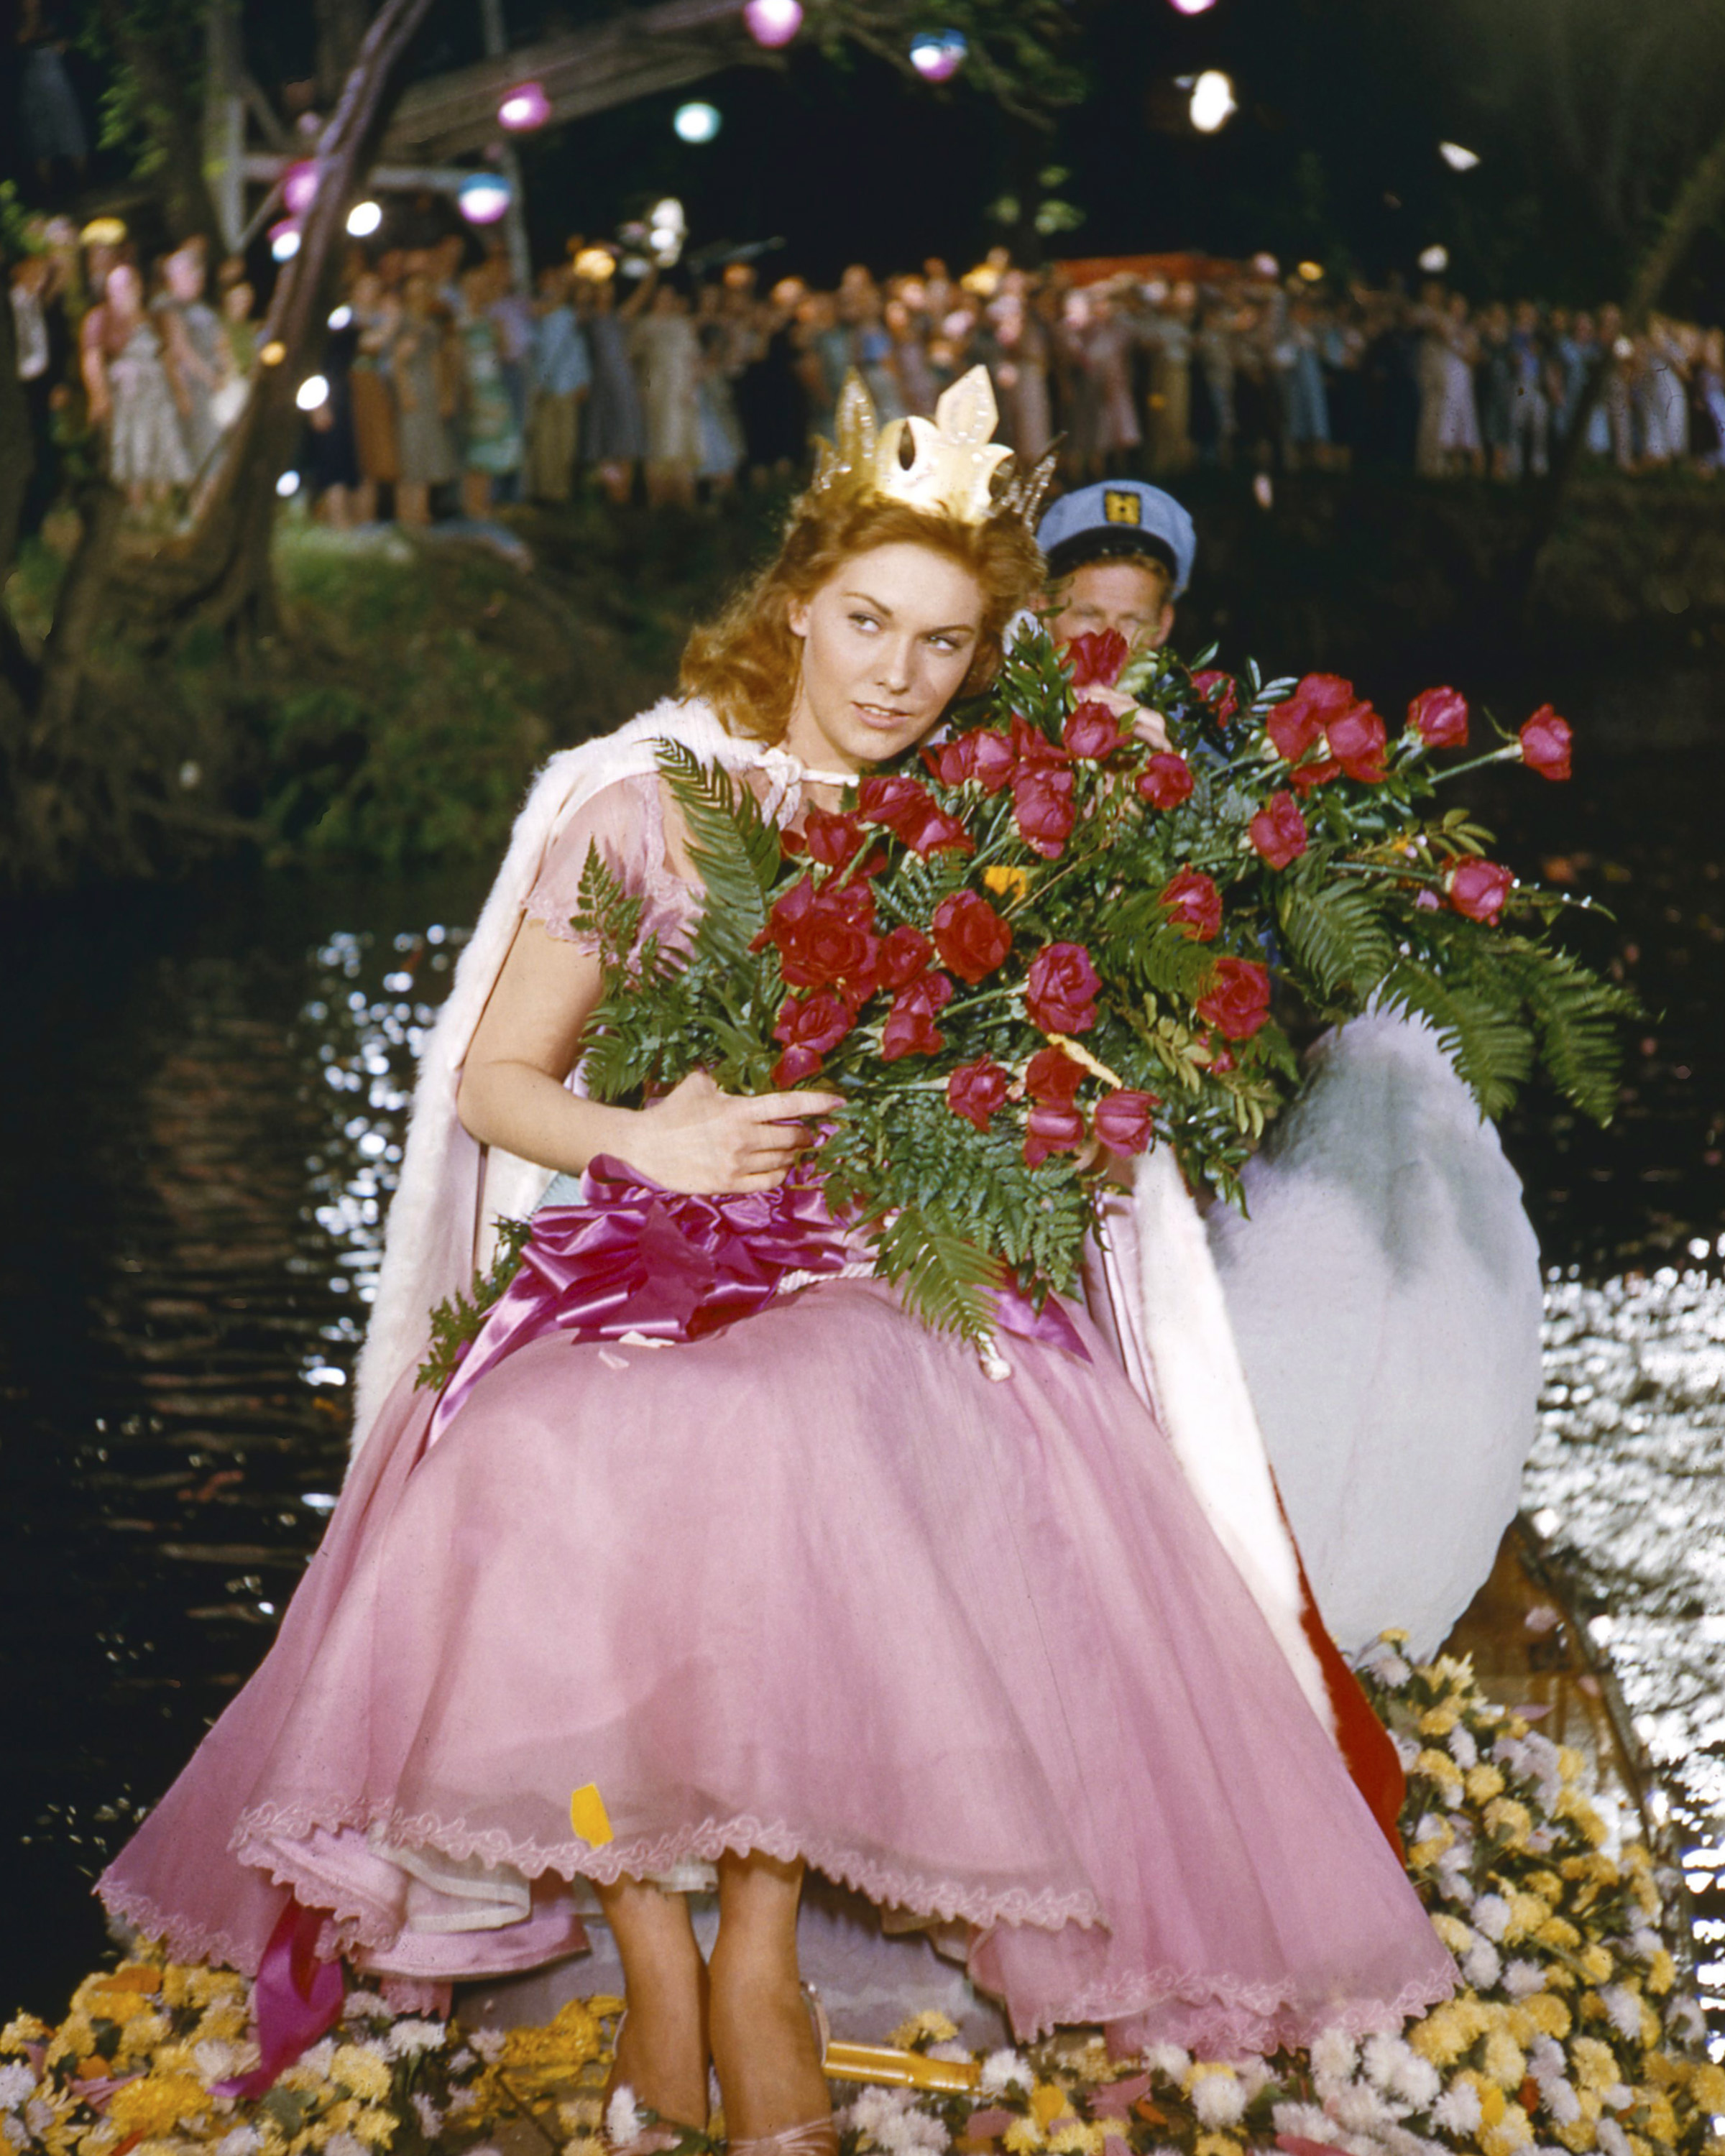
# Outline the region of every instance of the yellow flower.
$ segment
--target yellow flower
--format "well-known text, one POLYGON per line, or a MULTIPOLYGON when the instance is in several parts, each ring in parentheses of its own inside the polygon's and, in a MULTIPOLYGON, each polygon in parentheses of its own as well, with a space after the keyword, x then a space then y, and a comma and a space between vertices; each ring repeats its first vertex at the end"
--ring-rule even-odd
POLYGON ((1031 2094, 1030 2112, 1040 2128, 1046 2129, 1055 2118, 1061 2117, 1071 2108, 1067 2092, 1055 2083, 1043 2082, 1035 2085, 1031 2094))
POLYGON ((1507 1895, 1510 1913, 1504 1936, 1507 1942, 1512 1943, 1531 1933, 1537 1933, 1539 1927, 1552 1915, 1549 1905, 1538 1895, 1512 1889, 1507 1895))
POLYGON ((1474 1934, 1466 1924, 1447 1912, 1440 1912, 1433 1914, 1430 1919, 1434 1930, 1452 1953, 1461 1954, 1470 1950, 1474 1943, 1474 1934))
POLYGON ((1409 2030, 1408 2041, 1422 2056, 1440 2067, 1450 2066, 1485 2031, 1488 2020, 1482 2001, 1466 1994, 1440 2005, 1409 2030))
POLYGON ((1194 2145, 1194 2156, 1238 2156, 1244 2145, 1242 2141, 1230 2134, 1217 2131, 1210 2131, 1199 2135, 1194 2145))
POLYGON ((1482 2070, 1493 2081, 1506 2090, 1517 2089, 1527 2074, 1526 2056, 1506 2029, 1494 2030, 1486 2039, 1482 2070))
POLYGON ((997 896, 1023 897, 1030 887, 1030 875, 1024 868, 994 864, 985 870, 983 879, 986 888, 997 896))
POLYGON ((1529 2119, 1519 2104, 1511 2103, 1506 2107, 1502 2119, 1486 2128, 1481 2135, 1481 2148, 1485 2156, 1512 2156, 1512 2152, 1528 2147, 1533 2138, 1529 2119))
POLYGON ((1696 2066, 1690 2077, 1690 2087, 1697 2104, 1712 2113, 1725 2111, 1725 2067, 1707 2061, 1696 2066))
POLYGON ((1600 1943, 1594 1943, 1586 1946, 1577 1958, 1582 1974, 1593 1984, 1609 1983, 1615 1966, 1610 1952, 1600 1943))
POLYGON ((1532 1829, 1532 1816, 1527 1807, 1516 1800, 1504 1797, 1496 1797, 1485 1804, 1483 1817, 1487 1831, 1512 1847, 1519 1847, 1524 1845, 1532 1829))
POLYGON ((1446 1737, 1454 1730, 1460 1720, 1460 1715, 1453 1706, 1447 1705, 1429 1710, 1420 1717, 1417 1726, 1421 1734, 1438 1738, 1446 1737))
POLYGON ((1075 2120, 1054 2133, 1048 2146, 1060 2156, 1101 2156, 1108 2129, 1101 2122, 1083 2123, 1075 2120))
POLYGON ((1570 2058, 1574 2075, 1581 2088, 1595 2095, 1616 2083, 1620 2079, 1617 2062, 1609 2046, 1597 2039, 1582 2035, 1570 2046, 1570 2058))
POLYGON ((1476 2070, 1469 2069, 1458 2077, 1460 2082, 1473 2089, 1480 2104, 1482 2125, 1488 2129, 1502 2123, 1507 2109, 1507 2099, 1502 2088, 1476 2070))
POLYGON ((1668 2097, 1661 2095, 1651 2097, 1646 2103, 1644 2123, 1647 2134, 1657 2145, 1676 2147, 1679 2138, 1679 2128, 1675 2109, 1668 2097))
POLYGON ((198 1964, 169 1964, 162 1972, 161 1991, 164 2003, 171 2009, 207 2007, 218 2001, 244 2005, 248 1990, 244 1980, 235 1973, 198 1964))
POLYGON ((107 2118, 122 2139, 135 2134, 161 2137, 179 2124, 203 2119, 211 2109, 212 2098, 199 2080, 190 2075, 149 2076, 127 2084, 115 2092, 107 2118))
POLYGON ((1656 1996, 1663 1995, 1671 1989, 1675 1976, 1675 1965, 1671 1956, 1666 1949, 1661 1948, 1656 1953, 1650 1964, 1645 1981, 1647 1989, 1656 1996))
POLYGON ((401 2123, 393 2111, 368 2106, 359 2110, 353 2122, 352 2129, 357 2138, 369 2147, 388 2147, 393 2139, 401 2123))
POLYGON ((1601 1846, 1608 1838, 1606 1826, 1588 1797, 1579 1788, 1568 1787, 1562 1792, 1553 1809, 1553 1817, 1571 1820, 1585 1840, 1596 1848, 1601 1846))
POLYGON ((334 2054, 329 2077, 365 2102, 378 2102, 388 2096, 391 2085, 391 2071, 382 2058, 375 2051, 362 2045, 348 2044, 340 2046, 334 2054))
POLYGON ((213 2002, 205 2008, 196 2027, 193 2041, 236 2041, 245 2036, 249 2018, 244 2002, 223 1999, 213 2002))
POLYGON ((1587 1768, 1584 1754, 1574 1748, 1566 1746, 1558 1748, 1558 1765, 1562 1781, 1567 1784, 1575 1783, 1584 1776, 1587 1768))
POLYGON ((46 2053, 46 2064, 51 2067, 65 2061, 82 2058, 94 2050, 95 2033, 89 2017, 74 2010, 53 2035, 46 2053))
POLYGON ((1465 1778, 1465 1787, 1469 1799, 1476 1804, 1483 1805, 1501 1794, 1505 1786, 1504 1778, 1501 1770, 1494 1765, 1480 1764, 1468 1771, 1465 1778))
POLYGON ((1429 1869, 1455 1841, 1455 1831, 1446 1820, 1438 1820, 1435 1832, 1412 1846, 1408 1852, 1409 1866, 1416 1871, 1429 1869))
POLYGON ((21 2013, 13 2017, 0 2032, 0 2055, 16 2055, 21 2053, 27 2045, 46 2042, 53 2033, 49 2025, 31 2014, 21 2013))
POLYGON ((937 2010, 927 2010, 902 2023, 892 2031, 887 2041, 894 2047, 906 2050, 914 2048, 919 2041, 945 2043, 955 2041, 957 2035, 957 2026, 946 2015, 937 2010))
POLYGON ((1448 1753, 1428 1748, 1420 1753, 1414 1763, 1414 1772, 1441 1785, 1447 1794, 1452 1793, 1459 1799, 1463 1785, 1461 1771, 1448 1753))
POLYGON ((1580 1944, 1581 1935, 1576 1928, 1563 1918, 1553 1915, 1534 1928, 1533 1936, 1538 1943, 1553 1948, 1565 1949, 1573 1948, 1580 1944))
POLYGON ((1532 2031, 1548 2036, 1560 2041, 1567 2036, 1572 2025, 1572 2016, 1566 2003, 1549 1991, 1530 1995, 1517 2003, 1517 2013, 1532 2031))
POLYGON ((1594 2123, 1589 2119, 1584 2118, 1568 2125, 1556 2128, 1557 2138, 1566 2148, 1581 2156, 1581 2152, 1590 2151, 1597 2146, 1594 2123))
POLYGON ((1030 2156, 1045 2147, 1042 2130, 1034 2118, 1021 2118, 1014 2120, 1004 2136, 1004 2146, 1014 2156, 1030 2156))

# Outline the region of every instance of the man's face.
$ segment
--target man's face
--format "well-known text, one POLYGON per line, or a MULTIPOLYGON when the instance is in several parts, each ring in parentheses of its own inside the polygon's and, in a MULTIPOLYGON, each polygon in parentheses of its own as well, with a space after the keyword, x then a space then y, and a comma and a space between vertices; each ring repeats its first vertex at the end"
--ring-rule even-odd
POLYGON ((1115 629, 1137 652, 1158 648, 1166 641, 1173 627, 1174 611, 1163 572, 1142 561, 1123 557, 1101 560, 1081 566, 1060 587, 1060 610, 1045 618, 1055 643, 1065 644, 1076 637, 1115 629))

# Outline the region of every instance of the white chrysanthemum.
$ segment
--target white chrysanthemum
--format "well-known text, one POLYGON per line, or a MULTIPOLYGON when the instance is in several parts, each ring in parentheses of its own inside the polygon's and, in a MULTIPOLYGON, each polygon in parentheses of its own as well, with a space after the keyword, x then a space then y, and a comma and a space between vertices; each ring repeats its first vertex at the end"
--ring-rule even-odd
POLYGON ((324 2156, 369 2156, 365 2144, 347 2130, 338 2130, 331 2133, 325 2145, 324 2156))
POLYGON ((0 2066, 0 2109, 14 2110, 28 2100, 37 2087, 37 2076, 27 2063, 18 2061, 0 2066))
POLYGON ((32 2097, 25 2104, 23 2113, 24 2122, 30 2133, 39 2137, 45 2134, 57 2122, 56 2114, 53 2107, 40 2097, 32 2097))
POLYGON ((424 2138, 428 2143, 434 2142, 446 2123, 446 2114, 429 2097, 421 2092, 413 2092, 411 2101, 424 2138))
POLYGON ((947 2041, 930 2046, 925 2053, 929 2058, 952 2063, 971 2063, 973 2054, 964 2045, 957 2041, 947 2041))
POLYGON ((333 2038, 326 2037, 307 2050, 295 2063, 296 2071, 305 2076, 308 2081, 326 2081, 330 2077, 336 2046, 333 2038))
POLYGON ((1430 2109, 1433 2123, 1446 2132, 1453 2133, 1471 2133, 1480 2128, 1482 2115, 1477 2091, 1469 2083, 1460 2082, 1445 2092, 1430 2109))
POLYGON ((1612 2025, 1625 2041, 1639 2041, 1641 2027, 1641 2004, 1638 1995, 1624 1984, 1614 1984, 1602 1988, 1599 1996, 1612 2025))
POLYGON ((207 2086, 235 2076, 255 2063, 255 2046, 249 2046, 244 2047, 224 2039, 206 2039, 194 2046, 193 2056, 200 2076, 207 2086), (241 2059, 249 2054, 245 2066, 241 2059))
POLYGON ((1633 2156, 1626 2134, 1615 2120, 1601 2118, 1595 2124, 1596 2145, 1606 2153, 1606 2156, 1633 2156))
POLYGON ((1493 1943, 1501 1941, 1508 1925, 1512 1913, 1509 1903, 1504 1897, 1496 1893, 1486 1893, 1479 1897, 1473 1905, 1471 1920, 1476 1929, 1493 1943))
POLYGON ((1498 1984, 1502 1973, 1502 1960, 1495 1947, 1480 1938, 1463 1958, 1461 1965, 1467 1982, 1477 1991, 1489 1991, 1498 1984))
POLYGON ((394 2058, 409 2057, 440 2048, 445 2040, 446 2030, 444 2024, 432 2020, 414 2019, 397 2021, 389 2030, 386 2040, 388 2053, 394 2058))
POLYGON ((1191 2092, 1192 2108, 1199 2121, 1206 2127, 1220 2128, 1236 2123, 1245 2114, 1246 2093, 1232 2072, 1209 2073, 1194 2081, 1191 2092))
POLYGON ((1578 2093, 1566 2077, 1556 2076, 1539 2082, 1543 2105, 1553 2122, 1561 2127, 1574 2124, 1581 2117, 1581 2107, 1578 2093))
POLYGON ((453 2118, 475 2107, 478 2101, 478 2092, 472 2086, 454 2088, 450 2092, 449 2112, 453 2118))
POLYGON ((1478 1763, 1478 1748, 1471 1732, 1463 1725, 1458 1725, 1449 1738, 1448 1748, 1451 1756, 1464 1770, 1470 1770, 1478 1763))
POLYGON ((251 2125, 244 2125, 232 2129, 215 2144, 214 2156, 254 2156, 261 2143, 261 2136, 258 2128, 251 2125))
POLYGON ((1367 2076, 1389 2095, 1417 2109, 1426 2109, 1440 2092, 1442 2083, 1435 2068, 1399 2037, 1380 2035, 1368 2040, 1364 2061, 1367 2076))
POLYGON ((1014 2051, 1004 2048, 990 2054, 983 2062, 979 2087, 981 2093, 992 2097, 999 2097, 1014 2086, 1027 2089, 1034 2086, 1034 2071, 1025 2061, 1014 2051))
POLYGON ((1389 1688, 1399 1688, 1408 1682, 1412 1674, 1410 1665, 1390 1641, 1379 1639, 1356 1662, 1355 1668, 1370 1672, 1389 1688))
POLYGON ((1355 2082, 1325 2092, 1325 2105, 1337 2123, 1349 2132, 1365 2133, 1394 2122, 1394 2115, 1378 2092, 1367 2082, 1355 2082))
POLYGON ((1538 1826, 1527 1836, 1526 1847, 1527 1853, 1537 1856, 1548 1855, 1556 1846, 1557 1836, 1553 1830, 1546 1826, 1538 1826))
POLYGON ((1391 1740, 1404 1772, 1410 1772, 1417 1763, 1421 1748, 1416 1740, 1400 1732, 1389 1732, 1391 1740))
POLYGON ((604 2118, 606 2133, 614 2146, 624 2146, 636 2139, 642 2130, 642 2123, 633 2087, 627 2083, 620 2083, 615 2088, 606 2107, 604 2118))
POLYGON ((890 2156, 922 2156, 922 2152, 939 2152, 948 2147, 948 2136, 938 2120, 915 2108, 915 2093, 908 2090, 864 2089, 849 2108, 846 2123, 854 2129, 860 2130, 890 2156))
POLYGON ((1618 2082, 1605 2088, 1601 2094, 1601 2102, 1609 2110, 1620 2112, 1629 2110, 1635 2101, 1633 2091, 1625 2084, 1618 2082))
POLYGON ((1170 2044, 1158 2044, 1147 2048, 1141 2056, 1145 2068, 1170 2081, 1183 2083, 1193 2062, 1189 2053, 1181 2047, 1170 2044))
POLYGON ((1328 2138, 1332 2123, 1325 2111, 1319 2106, 1291 2102, 1275 2104, 1271 2116, 1278 2135, 1322 2142, 1328 2138))
POLYGON ((1526 1959, 1517 1958, 1510 1961, 1504 1972, 1502 1980, 1503 1988, 1512 1999, 1530 1996, 1545 1989, 1545 1974, 1539 1965, 1526 1959))
POLYGON ((1399 2039, 1379 2033, 1367 2038, 1362 2055, 1362 2065, 1368 2079, 1380 2088, 1389 2089, 1392 2085, 1398 2064, 1397 2052, 1404 2047, 1399 2039))
POLYGON ((506 2031, 488 2029, 480 2029, 467 2031, 468 2040, 473 2049, 487 2065, 493 2065, 501 2057, 506 2041, 506 2031))
POLYGON ((1698 2001, 1685 1997, 1666 2007, 1666 2033, 1686 2045, 1698 2044, 1706 2032, 1705 2019, 1698 2001))
POLYGON ((1630 1957, 1643 1961, 1651 1961, 1663 1948, 1664 1943, 1659 1933, 1651 1927, 1641 1926, 1630 1933, 1625 1943, 1630 1957))
POLYGON ((1310 2054, 1314 2076, 1320 2082, 1350 2082, 1355 2073, 1358 2055, 1354 2040, 1340 2029, 1332 2027, 1322 2031, 1312 2046, 1310 2054))
POLYGON ((371 1989, 357 1989, 347 1993, 343 2002, 341 2020, 348 2026, 360 2020, 388 2021, 391 2018, 390 2011, 382 1994, 371 1989))
POLYGON ((1438 1872, 1438 1887, 1442 1898, 1457 1908, 1471 1911, 1475 1892, 1468 1868, 1471 1860, 1470 1851, 1456 1850, 1447 1853, 1440 1863, 1438 1872))

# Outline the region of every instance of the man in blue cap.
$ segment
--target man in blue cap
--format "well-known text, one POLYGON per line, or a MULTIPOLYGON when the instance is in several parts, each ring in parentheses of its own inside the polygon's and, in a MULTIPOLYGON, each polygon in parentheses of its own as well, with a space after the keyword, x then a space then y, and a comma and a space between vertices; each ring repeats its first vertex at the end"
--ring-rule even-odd
POLYGON ((1137 652, 1162 646, 1173 627, 1174 602, 1189 583, 1195 553, 1195 531, 1189 513, 1166 491, 1139 480, 1108 480, 1060 496, 1047 509, 1036 533, 1049 569, 1044 621, 1057 643, 1065 644, 1076 637, 1116 629, 1137 652))

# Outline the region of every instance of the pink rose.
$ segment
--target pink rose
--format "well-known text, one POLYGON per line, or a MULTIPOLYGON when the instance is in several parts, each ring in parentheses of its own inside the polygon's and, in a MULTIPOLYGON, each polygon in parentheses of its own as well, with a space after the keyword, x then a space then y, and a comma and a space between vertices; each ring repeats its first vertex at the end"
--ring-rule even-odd
POLYGON ((1195 1004, 1198 1015, 1230 1040, 1250 1038, 1268 1019, 1271 986, 1267 969, 1256 963, 1225 956, 1218 960, 1211 988, 1195 1004))
POLYGON ((1192 940, 1208 942, 1218 933, 1222 921, 1222 901, 1218 887, 1209 876, 1188 869, 1178 872, 1165 886, 1160 896, 1168 918, 1192 940))
POLYGON ((774 1065, 772 1074, 772 1084, 778 1090, 795 1090, 819 1075, 823 1067, 823 1057, 819 1053, 807 1046, 797 1045, 788 1049, 774 1065))
POLYGON ((1198 695, 1209 705, 1218 724, 1225 726, 1237 714, 1239 707, 1238 686, 1232 677, 1221 671, 1204 670, 1192 676, 1192 685, 1198 695))
POLYGON ((1551 781, 1568 780, 1571 776, 1570 755, 1573 735, 1570 726, 1548 704, 1541 706, 1519 730, 1522 761, 1544 778, 1551 781))
POLYGON ((1451 907, 1466 918, 1495 927, 1515 882, 1510 871, 1500 865, 1483 860, 1470 858, 1452 864, 1445 872, 1443 883, 1451 907))
POLYGON ((1086 1142, 1086 1129, 1083 1116, 1075 1108, 1040 1102, 1032 1106, 1027 1117, 1024 1156, 1027 1164, 1035 1168, 1052 1152, 1076 1151, 1086 1142))
POLYGON ((1090 760, 1102 759, 1119 747, 1123 737, 1117 717, 1105 704, 1088 701, 1077 705, 1066 721, 1063 732, 1063 742, 1075 757, 1090 760))
POLYGON ((1466 700, 1451 687, 1433 687, 1420 693, 1408 706, 1407 725, 1430 749, 1465 747, 1468 737, 1468 708, 1466 700))
POLYGON ((1117 631, 1110 629, 1072 639, 1065 647, 1066 655, 1071 665, 1074 687, 1081 688, 1091 685, 1113 686, 1130 655, 1130 644, 1117 631))
POLYGON ((947 896, 936 909, 932 925, 935 945, 943 964, 968 984, 974 986, 1001 966, 1011 949, 1014 933, 1006 921, 979 895, 968 889, 947 896))
POLYGON ((921 752, 922 762, 933 778, 944 785, 956 788, 968 783, 974 775, 975 733, 968 732, 935 747, 925 747, 921 752))
POLYGON ((1009 1083, 1006 1071, 985 1055, 971 1063, 957 1067, 949 1076, 945 1096, 950 1111, 970 1122, 980 1132, 986 1132, 993 1114, 1005 1103, 1009 1083))
POLYGON ((1169 751, 1151 756, 1136 784, 1140 796, 1158 810, 1172 809, 1191 795, 1195 783, 1189 767, 1183 757, 1169 751))
POLYGON ((970 773, 990 797, 998 793, 1012 778, 1018 761, 1012 739, 993 730, 979 730, 965 738, 973 742, 970 773))
POLYGON ((909 1054, 937 1054, 946 1043, 933 1023, 938 1013, 950 1001, 954 992, 951 981, 941 973, 926 973, 897 994, 883 1027, 881 1060, 892 1062, 909 1054))
POLYGON ((1387 747, 1387 733, 1382 719, 1369 704, 1359 703, 1330 722, 1325 732, 1330 750, 1348 776, 1363 783, 1380 783, 1385 778, 1384 756, 1387 747))
POLYGON ((1146 1092, 1122 1088, 1107 1093, 1096 1106, 1092 1120, 1096 1137, 1116 1153, 1135 1154, 1147 1150, 1153 1135, 1151 1111, 1157 1104, 1157 1096, 1146 1092))
POLYGON ((1276 793, 1251 820, 1247 831, 1252 846, 1271 868, 1280 870, 1307 850, 1308 838, 1307 826, 1291 793, 1283 789, 1276 793))
POLYGON ((1086 1075, 1083 1066, 1060 1048, 1052 1045, 1036 1052, 1029 1060, 1024 1075, 1025 1091, 1032 1099, 1062 1106, 1071 1106, 1086 1075))
POLYGON ((1077 1034, 1088 1029, 1096 1022, 1096 1000, 1101 987, 1086 949, 1074 943, 1057 943, 1045 946, 1031 962, 1027 979, 1026 1010, 1032 1024, 1045 1033, 1077 1034))
POLYGON ((1071 798, 1075 778, 1070 768, 1045 766, 1020 767, 1014 779, 1014 807, 1019 833, 1027 845, 1047 860, 1059 858, 1076 819, 1071 798))

